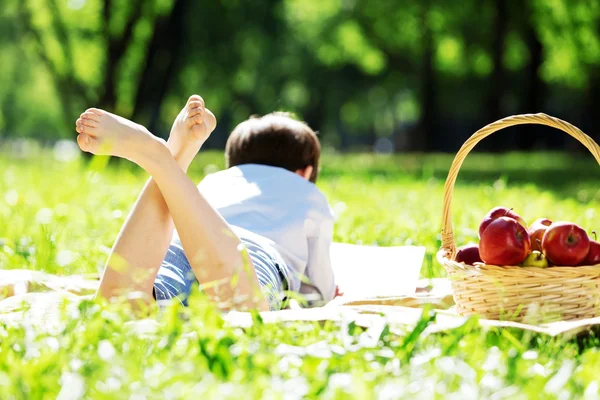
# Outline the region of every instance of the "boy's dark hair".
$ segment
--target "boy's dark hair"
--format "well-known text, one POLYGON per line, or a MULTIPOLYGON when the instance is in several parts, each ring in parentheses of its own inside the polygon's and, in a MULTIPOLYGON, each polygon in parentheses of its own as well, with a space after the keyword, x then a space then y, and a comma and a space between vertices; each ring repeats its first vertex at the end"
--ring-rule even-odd
POLYGON ((237 126, 228 138, 225 150, 227 168, 244 164, 259 164, 280 167, 292 172, 312 166, 313 170, 309 180, 314 183, 317 179, 320 153, 320 144, 316 134, 306 123, 293 119, 288 113, 274 112, 261 117, 251 117, 237 126))

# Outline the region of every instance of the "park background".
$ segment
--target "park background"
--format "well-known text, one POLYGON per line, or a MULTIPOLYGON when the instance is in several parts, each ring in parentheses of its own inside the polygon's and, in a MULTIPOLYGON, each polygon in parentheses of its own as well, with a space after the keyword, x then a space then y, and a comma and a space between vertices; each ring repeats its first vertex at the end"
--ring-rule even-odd
MULTIPOLYGON (((518 1, 484 0, 445 1, 437 0, 223 0, 217 1, 167 0, 1 0, 0 11, 0 138, 28 137, 47 141, 74 136, 74 121, 85 108, 93 106, 104 108, 142 124, 159 136, 167 136, 171 122, 190 94, 199 92, 220 121, 207 146, 221 149, 232 127, 252 114, 263 114, 276 110, 292 111, 319 131, 326 147, 347 151, 408 152, 454 152, 469 135, 487 123, 511 114, 543 112, 565 119, 597 139, 595 121, 600 94, 600 2, 592 0, 534 0, 518 1)), ((548 149, 582 149, 565 135, 547 128, 521 127, 508 130, 483 142, 478 148, 489 151, 548 149)))
MULTIPOLYGON (((187 173, 195 181, 224 167, 222 147, 231 128, 250 115, 279 110, 292 111, 318 129, 326 149, 318 182, 336 217, 335 242, 383 246, 421 245, 427 249, 421 272, 423 278, 448 276, 435 257, 441 245, 442 204, 447 172, 460 145, 473 131, 499 118, 518 113, 545 112, 575 124, 598 140, 597 107, 600 94, 600 0, 447 0, 0 0, 0 299, 5 295, 11 272, 96 276, 103 271, 111 247, 148 175, 131 162, 84 156, 74 143, 74 122, 82 111, 94 105, 130 117, 164 138, 172 121, 190 94, 200 93, 219 120, 218 130, 187 173)), ((126 308, 73 298, 61 309, 45 286, 33 281, 25 293, 55 312, 46 314, 34 306, 15 312, 19 295, 0 300, 0 399, 165 398, 293 398, 599 399, 600 342, 597 330, 577 336, 549 336, 515 328, 482 327, 475 316, 456 328, 435 333, 436 314, 424 312, 416 325, 387 324, 364 330, 353 320, 267 324, 254 314, 252 327, 244 330, 225 325, 218 309, 197 291, 188 308, 171 307, 163 313, 152 313, 150 321, 156 330, 139 331, 126 308), (48 323, 50 314, 60 319, 58 324, 48 323)), ((452 219, 457 246, 477 241, 480 220, 494 205, 510 206, 530 223, 540 217, 576 222, 589 232, 600 231, 600 170, 593 157, 565 133, 544 127, 522 126, 503 130, 482 141, 462 165, 453 196, 452 219)))

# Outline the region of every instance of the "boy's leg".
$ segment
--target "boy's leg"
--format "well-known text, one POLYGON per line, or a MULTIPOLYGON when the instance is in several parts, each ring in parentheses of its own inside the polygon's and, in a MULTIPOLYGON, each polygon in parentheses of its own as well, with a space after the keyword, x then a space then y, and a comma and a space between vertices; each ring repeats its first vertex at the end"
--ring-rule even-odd
MULTIPOLYGON (((174 225, 169 210, 156 183, 151 177, 144 187, 127 219, 117 237, 100 283, 99 295, 109 298, 134 292, 141 293, 147 298, 151 298, 154 281, 159 268, 167 250, 172 237, 174 225)), ((204 103, 200 96, 195 95, 190 98, 175 120, 170 135, 168 145, 182 170, 186 171, 197 152, 217 123, 211 113, 208 117, 204 136, 200 134, 197 122, 203 123, 204 103)), ((82 124, 91 122, 80 118, 77 123, 82 124)))
MULTIPOLYGON (((163 141, 154 137, 142 126, 101 110, 91 109, 83 114, 77 126, 79 144, 82 149, 97 154, 108 154, 128 159, 136 163, 150 173, 163 198, 178 231, 186 254, 195 274, 207 293, 222 302, 232 302, 244 306, 268 309, 268 304, 258 289, 258 281, 251 263, 244 267, 244 259, 239 248, 240 242, 224 220, 201 195, 194 184, 181 169, 163 141), (211 282, 226 283, 212 287, 211 282)), ((151 240, 162 247, 160 258, 157 250, 152 257, 138 255, 149 250, 150 245, 136 239, 137 234, 145 229, 152 230, 154 224, 144 225, 144 212, 135 212, 146 207, 160 211, 155 214, 165 218, 165 210, 153 202, 154 196, 147 195, 148 201, 137 205, 122 231, 107 270, 119 270, 122 265, 137 265, 124 273, 115 272, 116 286, 106 279, 106 290, 100 290, 103 295, 115 295, 119 289, 134 290, 150 293, 160 262, 164 256, 170 239, 170 232, 151 240), (152 267, 152 276, 143 276, 139 284, 135 275, 150 275, 139 260, 154 262, 159 258, 158 265, 152 267), (133 243, 137 250, 128 250, 133 243)), ((195 136, 208 136, 209 132, 205 122, 194 125, 195 136)), ((160 224, 165 233, 169 224, 160 224)), ((185 150, 186 155, 193 152, 185 150)))

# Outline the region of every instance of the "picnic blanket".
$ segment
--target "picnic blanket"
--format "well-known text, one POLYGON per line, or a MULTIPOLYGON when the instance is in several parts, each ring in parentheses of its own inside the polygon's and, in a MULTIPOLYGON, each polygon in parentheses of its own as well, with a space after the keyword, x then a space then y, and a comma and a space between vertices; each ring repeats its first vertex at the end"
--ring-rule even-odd
MULTIPOLYGON (((381 329, 387 325, 392 332, 401 333, 411 329, 421 318, 425 304, 436 313, 436 320, 428 326, 425 333, 433 333, 454 329, 463 325, 468 319, 454 313, 451 285, 447 279, 418 280, 418 273, 425 249, 411 246, 394 248, 374 248, 367 246, 335 245, 339 253, 332 252, 335 273, 343 269, 342 278, 347 293, 322 307, 305 309, 296 307, 292 309, 260 313, 264 323, 282 323, 288 321, 324 321, 353 322, 357 325, 371 329, 381 329), (381 292, 377 290, 377 281, 386 281, 381 292), (375 268, 384 276, 385 280, 372 275, 375 268), (397 282, 396 291, 390 281, 397 282)), ((6 297, 0 301, 0 322, 19 324, 26 320, 30 323, 44 324, 47 329, 60 325, 61 306, 76 309, 80 300, 92 297, 100 282, 97 275, 58 276, 30 270, 0 270, 0 296, 6 297)), ((582 320, 557 322, 535 325, 512 322, 479 319, 478 322, 482 328, 516 328, 553 336, 569 337, 593 331, 600 330, 600 317, 582 320)), ((233 326, 246 327, 253 323, 250 313, 232 311, 224 315, 225 322, 233 326)), ((143 332, 151 331, 156 324, 156 320, 131 321, 132 329, 143 332)))

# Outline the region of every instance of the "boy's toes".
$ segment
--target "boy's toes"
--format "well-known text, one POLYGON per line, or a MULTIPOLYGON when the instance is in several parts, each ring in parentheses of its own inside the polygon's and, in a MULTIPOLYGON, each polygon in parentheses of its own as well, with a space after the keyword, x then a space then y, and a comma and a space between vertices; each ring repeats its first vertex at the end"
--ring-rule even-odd
POLYGON ((84 124, 84 120, 80 118, 76 121, 76 131, 79 133, 84 133, 84 131, 86 128, 90 128, 86 125, 88 124, 84 124))
POLYGON ((190 128, 190 133, 191 137, 197 140, 201 139, 205 140, 216 127, 216 118, 209 109, 205 109, 205 114, 201 116, 200 115, 193 118, 200 120, 199 116, 202 120, 194 123, 190 128))
POLYGON ((100 122, 100 115, 88 110, 82 114, 80 118, 84 120, 88 120, 98 122, 100 122))
POLYGON ((198 106, 190 107, 190 103, 196 102, 200 102, 202 107, 204 107, 204 101, 202 97, 198 95, 194 95, 190 96, 187 102, 188 106, 188 109, 194 108, 198 106))
POLYGON ((86 114, 90 113, 99 116, 103 114, 103 110, 102 110, 95 108, 89 108, 83 113, 86 114))
POLYGON ((194 111, 192 110, 201 108, 200 109, 204 108, 205 105, 203 101, 195 100, 187 103, 187 108, 189 112, 194 111))
POLYGON ((84 133, 82 133, 77 136, 77 142, 79 146, 82 150, 86 152, 95 153, 99 143, 97 139, 92 137, 91 136, 84 133))
POLYGON ((193 117, 197 115, 201 115, 203 114, 205 109, 204 108, 203 106, 199 106, 197 107, 191 108, 187 110, 187 117, 189 118, 193 117))
POLYGON ((88 134, 92 133, 89 131, 93 128, 90 128, 82 124, 79 124, 79 122, 76 126, 76 131, 80 134, 88 134))
POLYGON ((201 114, 196 114, 196 115, 188 117, 187 122, 190 127, 196 124, 202 124, 204 121, 204 116, 201 114))
POLYGON ((99 122, 96 121, 91 119, 85 118, 80 118, 76 121, 76 125, 79 125, 84 126, 90 128, 95 128, 99 126, 99 122))

